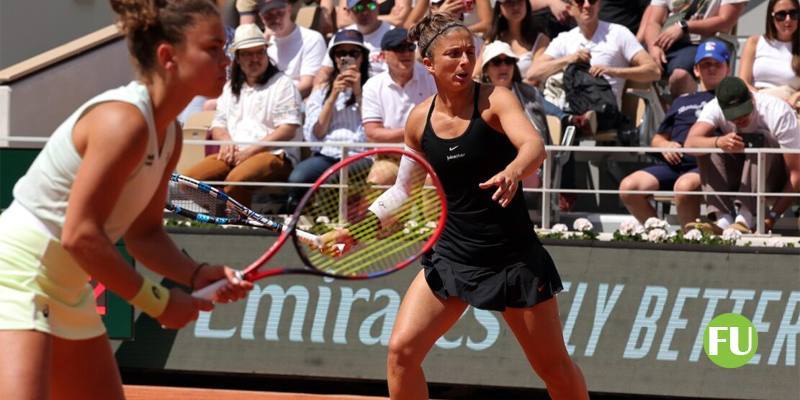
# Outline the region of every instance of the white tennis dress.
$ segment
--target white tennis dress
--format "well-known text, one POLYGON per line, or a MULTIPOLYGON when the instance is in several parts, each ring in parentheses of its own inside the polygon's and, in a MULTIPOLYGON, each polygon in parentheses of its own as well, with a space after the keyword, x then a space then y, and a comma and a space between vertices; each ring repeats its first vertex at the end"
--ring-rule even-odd
POLYGON ((72 140, 74 126, 87 112, 100 103, 116 101, 134 104, 144 116, 149 127, 146 153, 129 177, 104 227, 105 232, 112 242, 117 242, 150 201, 155 192, 175 148, 176 141, 174 125, 170 126, 161 151, 159 152, 151 101, 146 87, 137 80, 125 86, 108 91, 93 98, 84 104, 57 128, 28 171, 14 186, 14 202, 0 217, 0 330, 37 330, 68 339, 87 339, 103 334, 105 329, 98 314, 88 275, 59 244, 71 189, 82 160, 72 140))

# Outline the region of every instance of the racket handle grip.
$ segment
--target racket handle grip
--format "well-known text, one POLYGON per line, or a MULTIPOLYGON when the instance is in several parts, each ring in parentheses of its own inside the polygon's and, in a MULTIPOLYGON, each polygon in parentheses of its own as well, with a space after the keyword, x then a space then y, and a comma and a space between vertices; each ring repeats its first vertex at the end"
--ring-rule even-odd
MULTIPOLYGON (((224 286, 228 283, 228 279, 223 278, 203 288, 197 290, 192 293, 193 297, 209 300, 213 302, 217 301, 216 293, 218 289, 224 286)), ((243 278, 241 272, 237 271, 236 276, 237 279, 242 280, 243 278)))
POLYGON ((321 242, 319 236, 298 229, 296 232, 297 237, 301 242, 309 245, 313 245, 317 247, 321 247, 321 242))

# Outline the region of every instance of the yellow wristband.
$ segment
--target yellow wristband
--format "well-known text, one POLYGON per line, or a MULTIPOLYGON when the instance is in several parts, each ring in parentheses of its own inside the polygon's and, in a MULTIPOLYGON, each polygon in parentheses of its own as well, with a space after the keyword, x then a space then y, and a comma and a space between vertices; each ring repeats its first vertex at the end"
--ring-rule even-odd
POLYGON ((169 291, 164 287, 151 281, 147 278, 143 276, 143 282, 138 292, 129 302, 152 317, 156 318, 164 312, 168 303, 170 295, 169 291))

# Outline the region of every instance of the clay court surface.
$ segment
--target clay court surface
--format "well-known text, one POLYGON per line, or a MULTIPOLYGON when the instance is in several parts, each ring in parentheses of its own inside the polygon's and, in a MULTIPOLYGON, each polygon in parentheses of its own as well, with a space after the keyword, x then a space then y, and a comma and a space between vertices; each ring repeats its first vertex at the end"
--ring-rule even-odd
POLYGON ((183 388, 156 386, 125 385, 124 389, 127 400, 176 400, 181 399, 204 400, 306 400, 332 399, 337 400, 372 400, 383 399, 379 397, 336 395, 318 395, 291 393, 265 392, 211 389, 183 388))

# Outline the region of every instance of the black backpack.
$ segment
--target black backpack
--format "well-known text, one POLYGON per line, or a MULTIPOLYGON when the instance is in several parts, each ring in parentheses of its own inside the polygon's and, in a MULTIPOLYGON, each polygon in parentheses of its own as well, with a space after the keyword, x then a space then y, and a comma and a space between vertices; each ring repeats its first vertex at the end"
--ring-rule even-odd
POLYGON ((602 76, 592 76, 589 72, 590 65, 586 63, 574 63, 567 66, 564 75, 563 82, 567 105, 567 113, 578 115, 593 109, 597 114, 598 130, 605 130, 614 129, 619 132, 628 131, 634 127, 630 119, 621 113, 617 105, 616 97, 608 81, 602 76))

